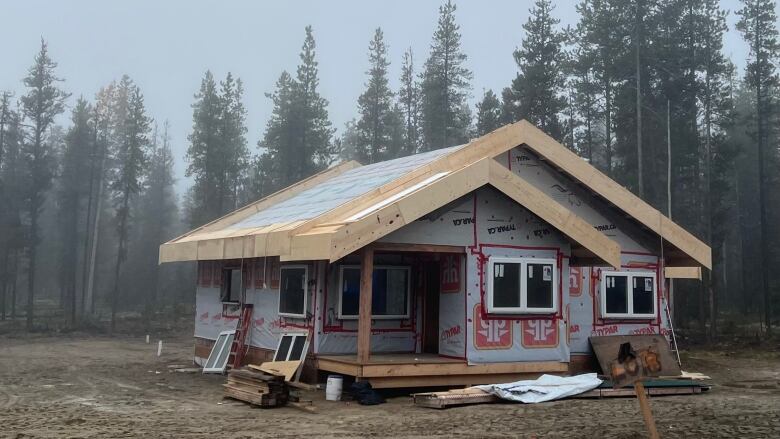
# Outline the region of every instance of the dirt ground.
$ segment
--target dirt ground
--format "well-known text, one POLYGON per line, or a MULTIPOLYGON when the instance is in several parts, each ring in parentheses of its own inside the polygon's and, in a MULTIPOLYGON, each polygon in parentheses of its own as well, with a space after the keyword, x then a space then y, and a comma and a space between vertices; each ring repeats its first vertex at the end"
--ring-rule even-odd
MULTIPOLYGON (((490 404, 438 410, 415 407, 408 396, 393 396, 385 405, 365 407, 353 403, 324 401, 323 392, 310 393, 319 413, 310 414, 292 408, 258 409, 220 397, 224 377, 172 371, 191 364, 192 338, 165 339, 162 357, 156 357, 156 343, 146 344, 142 338, 70 335, 57 338, 45 336, 0 337, 0 436, 17 438, 42 437, 206 437, 383 437, 598 437, 621 438, 646 437, 635 399, 567 400, 536 405, 490 404)), ((656 397, 651 400, 661 437, 780 437, 780 353, 743 350, 711 352, 700 350, 685 353, 684 369, 708 374, 714 378, 712 391, 701 395, 656 397)))

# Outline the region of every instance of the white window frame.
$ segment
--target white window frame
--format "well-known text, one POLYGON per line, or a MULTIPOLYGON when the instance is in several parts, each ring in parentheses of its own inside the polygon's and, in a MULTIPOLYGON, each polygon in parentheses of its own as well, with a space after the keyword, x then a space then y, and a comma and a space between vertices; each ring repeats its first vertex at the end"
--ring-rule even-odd
MULTIPOLYGON (((371 318, 376 320, 409 319, 411 315, 411 285, 412 281, 411 274, 411 266, 375 265, 373 269, 396 269, 405 270, 407 274, 406 303, 406 313, 402 315, 378 315, 376 316, 372 314, 371 318)), ((338 319, 345 320, 355 320, 359 318, 359 315, 345 315, 342 310, 344 286, 344 269, 356 269, 360 270, 361 265, 340 265, 339 270, 338 297, 339 301, 338 312, 338 319)))
POLYGON ((235 339, 235 330, 229 330, 220 332, 212 347, 211 351, 204 364, 202 371, 202 373, 224 373, 231 355, 229 352, 235 339), (206 367, 208 361, 212 356, 216 355, 215 360, 220 356, 223 351, 228 350, 224 363, 218 366, 216 364, 211 367, 206 367), (223 338, 223 336, 225 341, 219 346, 219 340, 223 338), (231 334, 234 338, 229 343, 227 342, 231 334), (219 350, 217 351, 218 346, 219 350))
POLYGON ((308 332, 286 332, 282 333, 277 344, 272 361, 299 361, 297 360, 290 360, 290 356, 292 352, 292 349, 295 344, 295 340, 300 337, 304 337, 305 339, 301 356, 301 360, 305 360, 308 353, 309 341, 308 336, 308 332), (284 358, 275 358, 278 356, 282 341, 284 337, 292 337, 290 345, 284 358))
POLYGON ((658 311, 657 307, 658 293, 657 277, 655 272, 614 271, 602 271, 600 280, 601 286, 600 291, 601 295, 600 302, 600 308, 602 317, 609 319, 615 318, 628 319, 651 319, 656 317, 658 311), (608 313, 606 305, 607 297, 606 293, 607 285, 606 280, 608 276, 618 276, 627 278, 627 287, 626 291, 627 297, 627 313, 608 313), (633 312, 633 279, 637 277, 648 277, 652 278, 653 286, 653 313, 649 314, 639 314, 633 312))
POLYGON ((278 306, 278 315, 293 318, 306 318, 306 314, 308 305, 308 297, 309 293, 308 286, 308 265, 302 264, 297 265, 284 265, 280 267, 279 276, 279 287, 278 291, 279 295, 278 306), (301 314, 282 312, 281 308, 283 284, 283 276, 282 274, 284 269, 304 269, 304 290, 303 311, 301 314))
POLYGON ((553 258, 511 257, 490 257, 488 260, 487 277, 487 292, 486 297, 488 314, 553 314, 558 312, 559 308, 559 281, 557 260, 553 258), (493 307, 493 300, 494 268, 496 263, 505 263, 520 264, 520 307, 493 307), (544 308, 529 308, 527 305, 527 284, 528 274, 527 263, 549 264, 553 266, 552 275, 552 294, 553 296, 552 307, 544 308))

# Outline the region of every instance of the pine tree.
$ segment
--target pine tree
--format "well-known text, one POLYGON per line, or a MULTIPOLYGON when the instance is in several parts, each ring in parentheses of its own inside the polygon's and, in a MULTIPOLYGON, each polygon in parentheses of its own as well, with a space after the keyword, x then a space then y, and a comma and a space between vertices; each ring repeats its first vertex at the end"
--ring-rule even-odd
POLYGON ((93 148, 92 109, 86 100, 80 97, 71 113, 72 125, 65 136, 65 148, 62 155, 58 189, 58 217, 62 244, 60 250, 60 287, 64 292, 64 297, 67 301, 71 324, 74 325, 76 320, 77 300, 76 296, 77 276, 78 247, 80 235, 79 224, 82 212, 82 202, 87 194, 89 179, 90 154, 93 148))
POLYGON ((193 111, 193 124, 192 131, 188 138, 190 145, 187 152, 188 167, 186 173, 186 177, 194 177, 194 183, 192 195, 193 208, 190 218, 190 226, 195 227, 201 225, 219 216, 220 212, 217 208, 220 198, 219 176, 218 168, 220 143, 219 132, 222 109, 217 84, 209 70, 201 82, 199 93, 195 95, 196 102, 192 105, 193 111))
POLYGON ((774 0, 742 0, 743 8, 736 13, 740 16, 737 27, 750 47, 750 58, 747 66, 745 81, 754 92, 755 100, 755 127, 754 137, 757 145, 759 206, 760 210, 761 274, 764 303, 764 316, 767 332, 772 332, 772 304, 769 277, 769 268, 773 259, 770 252, 769 233, 769 199, 767 195, 767 164, 773 161, 776 150, 770 155, 768 140, 770 136, 771 124, 775 115, 773 111, 774 104, 772 93, 778 85, 778 77, 775 64, 780 54, 780 43, 778 37, 777 21, 774 0))
POLYGON ((3 320, 9 313, 12 318, 16 316, 16 303, 17 279, 19 271, 20 250, 24 248, 27 233, 25 226, 22 222, 22 214, 26 185, 25 178, 28 174, 24 168, 24 163, 21 156, 23 139, 25 135, 20 113, 9 106, 11 94, 4 91, 0 105, 0 109, 3 113, 0 128, 0 148, 3 152, 3 156, 0 162, 0 203, 3 207, 0 211, 0 316, 3 320), (6 309, 10 304, 10 310, 6 309))
POLYGON ((162 266, 158 265, 156 260, 147 256, 154 254, 162 243, 166 241, 174 233, 178 209, 173 186, 175 182, 173 171, 174 158, 171 149, 170 125, 167 119, 163 124, 162 133, 158 134, 158 128, 156 123, 153 132, 148 174, 144 191, 139 198, 139 223, 136 235, 137 243, 134 257, 139 281, 133 287, 144 300, 144 318, 147 328, 150 324, 155 305, 160 303, 164 289, 160 289, 162 266))
POLYGON ((602 89, 596 78, 596 60, 594 44, 586 39, 581 24, 576 31, 576 45, 571 62, 571 86, 573 90, 573 100, 572 104, 579 119, 579 127, 574 136, 573 142, 578 145, 578 153, 589 161, 592 165, 597 165, 596 157, 600 152, 603 139, 602 131, 607 131, 601 129, 604 120, 603 99, 600 93, 602 89))
POLYGON ((240 79, 234 80, 232 74, 228 73, 226 79, 220 83, 221 94, 220 99, 221 104, 220 127, 218 131, 219 142, 221 146, 218 161, 219 176, 218 181, 220 192, 217 202, 218 217, 238 207, 238 199, 244 175, 244 171, 247 166, 249 158, 246 137, 246 110, 242 102, 243 94, 243 84, 240 79))
POLYGON ((476 130, 479 137, 495 130, 501 126, 501 111, 502 105, 498 98, 492 90, 487 90, 484 94, 482 100, 476 104, 476 130))
POLYGON ((401 75, 400 79, 401 87, 398 94, 399 103, 404 126, 404 147, 401 155, 408 155, 417 151, 420 146, 420 137, 421 137, 419 120, 420 116, 420 85, 416 80, 414 68, 414 59, 412 49, 410 48, 404 53, 401 70, 401 75))
POLYGON ((713 250, 713 270, 708 273, 705 286, 709 293, 710 311, 710 339, 714 339, 717 334, 718 297, 724 295, 726 286, 717 280, 726 278, 722 275, 724 268, 725 241, 731 226, 730 216, 733 200, 731 196, 733 190, 735 147, 727 140, 727 128, 733 124, 733 108, 730 78, 735 68, 723 55, 723 37, 728 29, 726 22, 727 12, 721 9, 717 0, 703 0, 701 14, 701 46, 700 55, 703 73, 700 101, 703 112, 702 119, 704 143, 703 197, 705 201, 705 238, 713 250))
POLYGON ((585 64, 579 68, 593 71, 593 80, 599 87, 597 98, 601 112, 599 125, 603 131, 603 155, 604 169, 608 175, 614 176, 615 154, 615 121, 616 115, 615 102, 619 78, 622 76, 621 62, 626 53, 623 42, 626 38, 625 31, 623 9, 616 0, 584 0, 577 7, 580 17, 577 27, 578 45, 583 49, 577 59, 585 64))
POLYGON ((565 32, 556 29, 560 21, 552 16, 553 6, 550 0, 537 0, 530 12, 530 17, 523 27, 526 33, 521 46, 513 54, 520 71, 507 92, 503 93, 503 98, 515 104, 509 107, 511 114, 504 117, 505 120, 515 121, 525 119, 534 124, 554 138, 562 139, 563 131, 559 116, 566 106, 566 101, 562 96, 565 83, 564 67, 566 58, 562 48, 567 39, 565 32))
POLYGON ((41 47, 23 82, 28 91, 21 99, 22 110, 31 127, 31 141, 24 143, 22 156, 26 162, 26 169, 29 174, 27 179, 26 210, 29 219, 28 258, 28 286, 26 323, 28 331, 33 329, 35 282, 36 278, 37 246, 40 239, 39 220, 44 200, 45 193, 51 185, 53 174, 53 156, 52 147, 47 138, 47 133, 54 123, 55 118, 64 111, 65 100, 70 96, 57 86, 62 80, 55 75, 57 64, 49 57, 47 43, 41 39, 41 47))
POLYGON ((118 99, 127 101, 117 103, 116 107, 119 111, 116 128, 118 134, 113 157, 114 166, 110 187, 112 191, 118 242, 117 257, 114 272, 114 285, 111 301, 111 330, 115 330, 118 301, 121 290, 120 285, 121 266, 127 257, 128 237, 131 225, 131 201, 141 191, 149 158, 149 129, 150 121, 146 114, 143 97, 139 88, 125 75, 120 82, 117 95, 118 99))
POLYGON ((274 93, 266 95, 274 103, 271 116, 267 123, 263 137, 258 143, 258 147, 261 151, 261 155, 255 163, 254 192, 257 198, 271 193, 282 187, 292 173, 297 172, 296 160, 311 160, 311 157, 297 156, 300 146, 297 140, 295 129, 298 115, 295 111, 296 98, 294 88, 294 79, 284 70, 277 81, 274 93))
POLYGON ((449 0, 439 8, 438 27, 434 34, 429 57, 426 61, 421 76, 421 125, 423 141, 422 149, 428 151, 468 142, 471 117, 466 100, 469 94, 472 72, 464 66, 468 58, 461 50, 459 25, 455 22, 456 5, 449 0))
POLYGON ((316 46, 311 25, 305 28, 306 35, 300 55, 301 62, 298 67, 293 89, 295 90, 295 107, 298 115, 296 131, 300 142, 300 148, 299 155, 294 158, 297 163, 297 171, 291 175, 283 176, 282 187, 301 180, 327 167, 335 159, 332 144, 332 136, 334 132, 330 122, 327 109, 328 101, 319 94, 318 62, 316 60, 316 46))
POLYGON ((397 120, 400 116, 393 103, 394 95, 389 86, 387 71, 390 63, 387 59, 387 49, 381 28, 377 28, 373 38, 369 44, 369 61, 370 67, 367 72, 368 78, 366 89, 358 98, 358 108, 359 118, 357 122, 358 141, 355 147, 355 156, 358 161, 365 164, 377 162, 396 157, 400 151, 397 150, 398 138, 392 137, 399 134, 392 129, 399 124, 397 120))
POLYGON ((255 162, 253 182, 255 196, 262 196, 301 180, 329 166, 338 155, 332 139, 334 131, 328 118, 327 101, 318 93, 318 64, 315 58, 315 43, 311 26, 307 26, 305 39, 300 55, 301 63, 298 67, 295 80, 286 72, 282 72, 273 94, 266 95, 274 102, 273 114, 268 122, 262 139, 257 143, 261 153, 255 162))

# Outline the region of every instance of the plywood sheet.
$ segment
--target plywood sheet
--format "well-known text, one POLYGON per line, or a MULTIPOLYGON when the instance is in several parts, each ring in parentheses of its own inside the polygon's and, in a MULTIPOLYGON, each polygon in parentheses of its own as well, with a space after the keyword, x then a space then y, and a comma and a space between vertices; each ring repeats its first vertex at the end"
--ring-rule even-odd
POLYGON ((681 370, 677 361, 670 349, 668 340, 662 335, 616 335, 612 336, 604 336, 588 337, 603 373, 609 375, 610 364, 617 360, 619 349, 623 343, 629 342, 634 350, 646 349, 651 346, 658 355, 661 368, 659 372, 650 376, 677 376, 681 375, 681 370))
POLYGON ((296 360, 294 361, 277 361, 265 362, 260 365, 248 365, 249 368, 260 371, 279 376, 284 376, 285 381, 291 381, 302 362, 302 360, 296 360))

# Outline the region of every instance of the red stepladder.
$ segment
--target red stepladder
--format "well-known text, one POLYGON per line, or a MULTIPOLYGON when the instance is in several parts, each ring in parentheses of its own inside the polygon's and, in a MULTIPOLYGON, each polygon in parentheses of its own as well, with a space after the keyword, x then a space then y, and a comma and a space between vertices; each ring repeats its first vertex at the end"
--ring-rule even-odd
POLYGON ((230 350, 228 361, 227 363, 230 368, 239 368, 242 364, 244 357, 249 349, 249 333, 252 320, 253 306, 252 304, 242 304, 240 315, 237 323, 236 330, 230 350))

